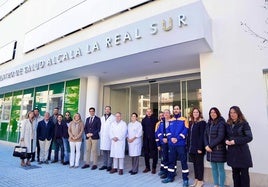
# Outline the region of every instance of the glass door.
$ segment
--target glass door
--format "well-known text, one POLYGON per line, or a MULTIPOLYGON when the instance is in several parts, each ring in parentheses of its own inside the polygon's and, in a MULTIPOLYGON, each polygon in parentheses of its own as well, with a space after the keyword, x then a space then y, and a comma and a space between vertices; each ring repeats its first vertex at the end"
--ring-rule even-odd
POLYGON ((146 109, 149 108, 150 108, 150 100, 149 89, 149 85, 142 85, 140 86, 132 86, 131 89, 131 100, 130 98, 131 106, 130 113, 136 112, 138 115, 138 120, 141 121, 144 117, 146 114, 146 109))
POLYGON ((130 118, 129 109, 129 101, 130 103, 129 96, 129 88, 119 88, 117 89, 111 89, 110 98, 111 96, 111 103, 112 113, 115 114, 116 112, 120 112, 123 120, 127 123, 129 122, 129 116, 130 118))
POLYGON ((173 110, 173 106, 176 105, 182 106, 181 105, 181 95, 180 82, 178 81, 174 81, 176 82, 170 82, 160 83, 159 86, 159 111, 164 111, 165 109, 169 109, 171 112, 172 114, 173 110))
POLYGON ((49 100, 48 104, 47 108, 48 106, 48 110, 51 116, 52 114, 53 116, 53 109, 56 107, 60 108, 59 109, 59 114, 63 113, 62 112, 63 102, 63 94, 57 94, 49 96, 49 100))

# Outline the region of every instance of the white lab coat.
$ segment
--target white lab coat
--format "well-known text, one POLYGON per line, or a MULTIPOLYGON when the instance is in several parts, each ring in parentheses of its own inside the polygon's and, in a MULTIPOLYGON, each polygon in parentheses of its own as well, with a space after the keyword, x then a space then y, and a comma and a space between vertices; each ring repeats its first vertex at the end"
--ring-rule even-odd
POLYGON ((31 140, 35 141, 33 140, 34 138, 34 130, 33 125, 30 121, 29 119, 24 119, 21 124, 21 135, 20 139, 22 138, 25 140, 20 142, 21 146, 23 146, 27 147, 27 153, 33 153, 31 152, 35 150, 31 150, 32 146, 31 140))
POLYGON ((109 130, 112 122, 113 123, 115 121, 115 117, 112 113, 106 121, 104 114, 101 118, 101 122, 100 139, 100 150, 110 150, 111 148, 111 140, 109 134, 109 130))
POLYGON ((125 122, 121 120, 119 123, 115 121, 111 124, 110 131, 111 144, 111 148, 110 157, 117 158, 124 158, 125 156, 125 146, 127 131, 127 126, 125 122), (115 137, 119 138, 117 139, 119 140, 115 142, 115 141, 111 139, 115 137))
POLYGON ((130 139, 131 139, 135 137, 137 138, 131 143, 128 143, 129 151, 129 156, 139 156, 141 155, 142 143, 142 126, 140 122, 137 121, 133 123, 131 121, 128 125, 128 133, 127 137, 130 139))

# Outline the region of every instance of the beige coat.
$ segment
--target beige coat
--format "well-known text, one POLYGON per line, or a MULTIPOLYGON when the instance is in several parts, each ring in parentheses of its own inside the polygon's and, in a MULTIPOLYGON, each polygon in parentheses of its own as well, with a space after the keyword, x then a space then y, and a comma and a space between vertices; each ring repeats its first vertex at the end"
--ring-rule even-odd
POLYGON ((82 142, 82 137, 84 130, 84 123, 80 120, 81 121, 77 121, 73 120, 74 121, 71 121, 68 128, 69 140, 71 142, 82 142))
POLYGON ((21 135, 20 139, 24 139, 25 140, 20 142, 21 146, 23 146, 27 147, 27 153, 30 153, 35 151, 36 150, 31 150, 33 146, 32 144, 36 139, 34 141, 35 134, 34 130, 33 123, 31 123, 29 119, 26 119, 22 121, 21 126, 21 135), (33 142, 32 141, 33 139, 33 142))

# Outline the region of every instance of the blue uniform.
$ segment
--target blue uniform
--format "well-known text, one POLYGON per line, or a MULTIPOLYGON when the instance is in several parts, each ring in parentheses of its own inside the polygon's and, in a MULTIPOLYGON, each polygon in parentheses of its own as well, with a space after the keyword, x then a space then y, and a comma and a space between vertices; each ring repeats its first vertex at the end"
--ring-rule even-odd
POLYGON ((176 166, 176 161, 178 157, 181 160, 182 174, 183 181, 187 183, 188 185, 188 176, 189 172, 187 162, 186 140, 186 138, 189 127, 189 123, 187 119, 183 117, 179 117, 177 118, 172 118, 172 120, 169 125, 169 126, 166 130, 168 139, 169 149, 169 157, 168 176, 168 180, 169 178, 172 182, 173 181, 176 174, 175 172, 176 166), (177 142, 173 143, 171 140, 172 138, 176 138, 177 142))
POLYGON ((162 175, 163 174, 167 175, 168 163, 169 165, 168 158, 168 152, 169 148, 168 147, 168 143, 164 143, 163 140, 165 138, 167 138, 166 133, 166 124, 165 119, 162 119, 161 121, 157 123, 156 128, 156 132, 155 132, 157 147, 161 147, 161 165, 160 170, 162 175))

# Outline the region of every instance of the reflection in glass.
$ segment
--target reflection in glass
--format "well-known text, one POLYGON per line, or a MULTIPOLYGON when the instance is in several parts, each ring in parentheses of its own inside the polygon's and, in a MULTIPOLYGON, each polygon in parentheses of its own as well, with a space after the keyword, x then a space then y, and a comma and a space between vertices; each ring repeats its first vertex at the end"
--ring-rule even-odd
POLYGON ((2 118, 2 112, 3 114, 2 110, 3 112, 3 100, 4 99, 0 98, 0 123, 2 118))
POLYGON ((53 97, 49 99, 49 111, 52 116, 53 112, 53 109, 56 107, 60 108, 59 109, 59 113, 61 113, 62 105, 63 101, 63 97, 61 96, 57 96, 59 97, 53 97))
POLYGON ((117 112, 121 112, 122 120, 129 122, 129 115, 130 117, 129 110, 129 88, 123 88, 121 89, 111 89, 111 102, 112 112, 113 114, 117 112))
POLYGON ((10 101, 6 101, 4 102, 3 111, 3 117, 2 121, 9 121, 10 119, 11 106, 11 102, 10 101))
POLYGON ((135 86, 131 87, 131 109, 130 113, 135 112, 138 114, 138 120, 141 121, 142 119, 146 114, 146 109, 150 107, 149 87, 149 85, 143 85, 141 86, 135 86))

